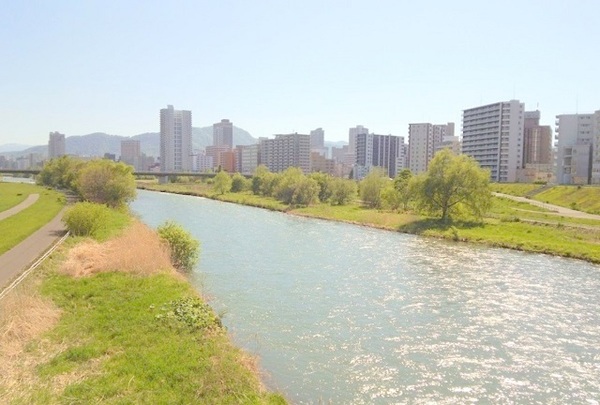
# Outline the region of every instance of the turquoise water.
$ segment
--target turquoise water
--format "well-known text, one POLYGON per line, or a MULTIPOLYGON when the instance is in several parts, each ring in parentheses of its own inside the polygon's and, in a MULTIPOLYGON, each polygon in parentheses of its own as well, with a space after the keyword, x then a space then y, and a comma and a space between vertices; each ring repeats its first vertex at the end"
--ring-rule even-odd
POLYGON ((180 222, 202 242, 201 260, 192 279, 218 313, 224 313, 224 321, 236 344, 259 356, 268 387, 282 392, 292 403, 352 403, 356 404, 419 403, 598 403, 600 396, 600 267, 580 261, 441 241, 332 222, 304 218, 205 199, 140 191, 131 208, 151 227, 170 219, 180 222))

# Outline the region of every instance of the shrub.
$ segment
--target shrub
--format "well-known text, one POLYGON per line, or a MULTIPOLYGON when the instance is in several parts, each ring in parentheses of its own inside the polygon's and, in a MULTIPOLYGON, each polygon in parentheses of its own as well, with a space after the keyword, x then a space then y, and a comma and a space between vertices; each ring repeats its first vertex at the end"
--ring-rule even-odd
POLYGON ((63 217, 63 221, 66 225, 68 230, 74 235, 79 236, 86 236, 97 237, 107 220, 110 213, 110 209, 104 205, 88 202, 80 202, 67 209, 63 217))
POLYGON ((231 190, 232 186, 232 178, 228 173, 224 171, 220 171, 214 178, 213 190, 219 194, 223 195, 223 194, 227 193, 231 190))
POLYGON ((176 269, 186 272, 190 272, 198 261, 200 246, 199 242, 191 236, 192 235, 179 225, 171 221, 167 222, 159 226, 157 230, 160 237, 167 242, 170 249, 171 262, 176 269))
POLYGON ((244 176, 239 173, 235 173, 232 177, 231 190, 229 191, 234 192, 241 192, 247 190, 249 187, 249 180, 247 180, 244 176))
POLYGON ((350 180, 339 178, 333 178, 330 182, 331 195, 329 200, 332 205, 345 205, 353 201, 357 196, 357 185, 354 180, 350 180))
POLYGON ((172 301, 160 308, 161 312, 155 318, 169 323, 176 322, 188 328, 192 331, 199 331, 207 329, 216 329, 222 326, 220 319, 216 316, 211 307, 199 298, 193 297, 184 298, 172 301))

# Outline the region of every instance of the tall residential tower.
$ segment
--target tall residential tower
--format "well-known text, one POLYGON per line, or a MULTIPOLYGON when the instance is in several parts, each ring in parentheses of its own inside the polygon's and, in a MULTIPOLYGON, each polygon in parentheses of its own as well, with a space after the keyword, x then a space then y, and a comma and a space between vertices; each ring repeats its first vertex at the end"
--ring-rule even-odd
POLYGON ((523 160, 524 104, 515 99, 507 102, 501 102, 463 110, 462 153, 473 157, 482 168, 490 170, 491 181, 498 182, 516 182, 518 170, 522 168, 523 160))
POLYGON ((168 108, 160 110, 160 140, 161 172, 187 172, 192 170, 192 134, 191 111, 183 110, 175 110, 172 105, 168 105, 168 108))

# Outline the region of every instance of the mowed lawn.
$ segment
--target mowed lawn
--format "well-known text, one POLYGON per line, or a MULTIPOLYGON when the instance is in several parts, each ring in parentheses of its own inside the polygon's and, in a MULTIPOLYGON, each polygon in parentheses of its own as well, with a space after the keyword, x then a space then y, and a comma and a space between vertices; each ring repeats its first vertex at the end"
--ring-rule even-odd
POLYGON ((0 254, 4 253, 25 239, 30 235, 47 223, 58 214, 65 204, 65 198, 61 193, 39 186, 30 184, 0 183, 0 207, 4 207, 2 211, 16 205, 25 199, 29 194, 39 194, 39 198, 36 203, 22 211, 12 216, 0 221, 0 254))

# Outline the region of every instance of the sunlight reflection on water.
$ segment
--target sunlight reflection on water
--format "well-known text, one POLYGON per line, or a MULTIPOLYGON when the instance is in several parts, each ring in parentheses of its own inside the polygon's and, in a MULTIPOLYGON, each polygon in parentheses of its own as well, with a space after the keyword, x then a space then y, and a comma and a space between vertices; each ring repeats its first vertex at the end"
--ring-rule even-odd
POLYGON ((294 403, 324 402, 365 404, 406 402, 417 403, 513 402, 522 403, 586 403, 600 398, 600 268, 583 262, 471 245, 451 243, 342 224, 307 219, 195 198, 142 192, 131 207, 153 226, 170 217, 186 225, 202 242, 202 257, 198 271, 217 311, 226 310, 225 322, 237 343, 260 356, 270 386, 283 392, 294 403))

